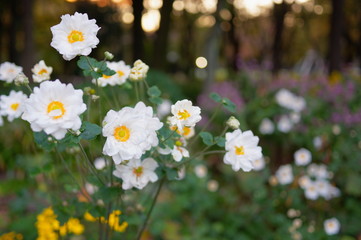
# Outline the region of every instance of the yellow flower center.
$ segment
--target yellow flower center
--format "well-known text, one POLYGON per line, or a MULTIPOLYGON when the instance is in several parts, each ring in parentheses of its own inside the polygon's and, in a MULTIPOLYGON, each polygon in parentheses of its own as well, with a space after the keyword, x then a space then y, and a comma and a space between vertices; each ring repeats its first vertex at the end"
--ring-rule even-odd
POLYGON ((40 75, 47 73, 47 70, 46 69, 42 69, 37 73, 40 75))
POLYGON ((133 174, 137 176, 135 177, 140 177, 143 173, 143 168, 144 167, 140 166, 136 168, 133 168, 133 174))
POLYGON ((190 117, 190 115, 188 111, 186 110, 181 110, 179 111, 178 112, 178 118, 181 120, 185 120, 190 117))
POLYGON ((14 103, 10 105, 11 109, 15 111, 18 109, 19 105, 19 103, 14 103))
POLYGON ((71 43, 77 42, 80 41, 84 41, 84 37, 82 32, 74 30, 72 30, 70 34, 68 36, 68 42, 71 43))
POLYGON ((189 127, 183 127, 183 135, 186 136, 190 134, 191 132, 191 128, 189 127))
POLYGON ((175 145, 179 147, 183 145, 181 141, 179 141, 179 140, 175 142, 175 145))
POLYGON ((117 73, 120 77, 124 75, 124 72, 122 71, 117 71, 117 73))
POLYGON ((113 136, 114 134, 115 139, 117 139, 119 141, 124 142, 128 140, 130 136, 130 130, 125 126, 120 126, 116 128, 115 128, 114 132, 113 136))
POLYGON ((236 155, 244 155, 245 154, 244 151, 244 147, 242 146, 238 146, 240 147, 235 146, 235 151, 236 155))
POLYGON ((48 114, 54 111, 59 110, 59 113, 53 116, 52 115, 53 119, 58 119, 60 118, 64 115, 66 111, 64 107, 63 103, 62 103, 58 101, 54 101, 50 103, 47 108, 47 112, 48 114))

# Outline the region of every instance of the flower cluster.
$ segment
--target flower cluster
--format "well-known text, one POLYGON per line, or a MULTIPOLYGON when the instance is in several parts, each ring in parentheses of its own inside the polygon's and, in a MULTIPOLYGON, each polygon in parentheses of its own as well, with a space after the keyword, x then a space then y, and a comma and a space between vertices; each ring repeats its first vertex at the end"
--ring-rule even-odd
POLYGON ((24 239, 22 234, 13 232, 8 232, 10 233, 5 233, 0 236, 0 240, 22 240, 24 239))
POLYGON ((93 222, 98 222, 100 221, 102 223, 108 224, 111 229, 117 232, 123 232, 127 229, 128 225, 129 224, 125 221, 124 220, 121 224, 120 222, 120 218, 119 216, 123 213, 119 210, 113 210, 109 215, 108 219, 106 219, 103 217, 96 217, 92 216, 89 212, 87 212, 84 214, 84 218, 86 221, 93 222))

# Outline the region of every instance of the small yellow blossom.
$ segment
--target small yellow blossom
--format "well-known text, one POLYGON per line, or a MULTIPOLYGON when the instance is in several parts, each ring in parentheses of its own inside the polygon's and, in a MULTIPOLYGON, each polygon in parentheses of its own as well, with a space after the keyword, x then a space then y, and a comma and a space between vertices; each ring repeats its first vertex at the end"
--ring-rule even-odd
POLYGON ((17 233, 13 232, 8 232, 10 233, 6 233, 0 236, 0 240, 23 240, 23 238, 22 234, 17 233))

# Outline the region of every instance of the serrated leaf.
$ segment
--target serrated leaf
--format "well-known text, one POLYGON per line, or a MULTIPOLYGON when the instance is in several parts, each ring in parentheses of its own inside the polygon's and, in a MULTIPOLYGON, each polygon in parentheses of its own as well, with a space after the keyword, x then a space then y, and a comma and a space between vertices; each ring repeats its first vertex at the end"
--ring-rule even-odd
POLYGON ((209 94, 209 97, 213 100, 218 103, 222 102, 222 97, 218 94, 214 92, 213 92, 209 94))
POLYGON ((92 140, 92 139, 96 138, 96 136, 100 135, 102 131, 102 128, 96 124, 95 124, 85 121, 83 124, 81 129, 83 129, 80 135, 80 138, 88 140, 92 140))
POLYGON ((225 147, 225 138, 223 137, 216 137, 215 140, 216 144, 220 147, 225 147))
POLYGON ((213 145, 214 143, 212 134, 208 132, 202 132, 201 131, 200 136, 202 139, 203 143, 207 145, 208 146, 213 145))
POLYGON ((158 97, 162 94, 161 93, 160 89, 156 86, 153 86, 151 87, 147 90, 147 94, 151 97, 158 97))

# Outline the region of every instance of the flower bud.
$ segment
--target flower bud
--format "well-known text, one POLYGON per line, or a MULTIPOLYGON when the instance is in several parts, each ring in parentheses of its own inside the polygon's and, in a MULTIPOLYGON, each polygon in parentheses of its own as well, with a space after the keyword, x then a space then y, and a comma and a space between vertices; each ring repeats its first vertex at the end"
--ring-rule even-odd
POLYGON ((104 52, 104 53, 106 60, 112 60, 114 57, 115 56, 111 53, 107 51, 104 52))
POLYGON ((16 76, 16 77, 14 81, 16 86, 26 85, 29 84, 29 80, 27 76, 22 72, 20 73, 16 76))
POLYGON ((240 126, 240 122, 233 116, 232 116, 227 120, 226 124, 228 124, 226 125, 233 129, 238 129, 240 126))
POLYGON ((140 60, 136 60, 134 63, 133 69, 132 67, 129 77, 129 79, 132 81, 140 81, 146 78, 147 73, 149 69, 149 66, 145 64, 145 63, 140 60))

